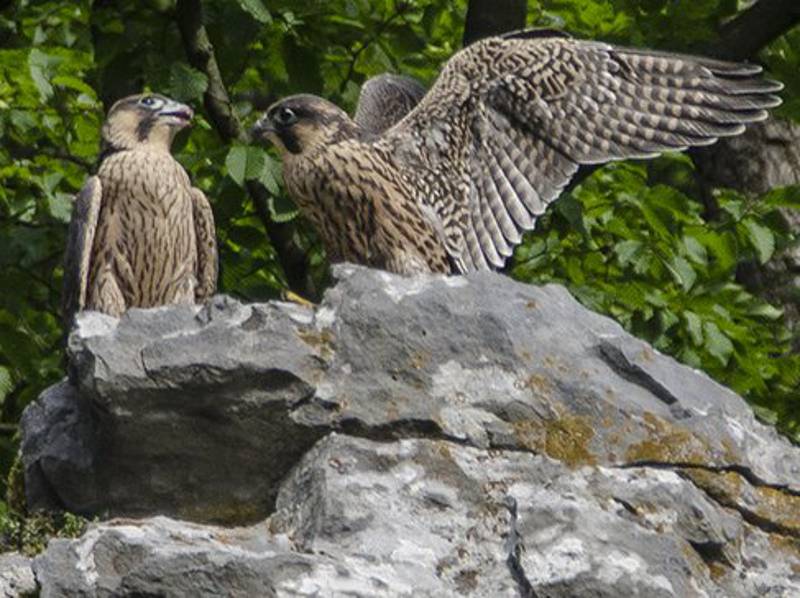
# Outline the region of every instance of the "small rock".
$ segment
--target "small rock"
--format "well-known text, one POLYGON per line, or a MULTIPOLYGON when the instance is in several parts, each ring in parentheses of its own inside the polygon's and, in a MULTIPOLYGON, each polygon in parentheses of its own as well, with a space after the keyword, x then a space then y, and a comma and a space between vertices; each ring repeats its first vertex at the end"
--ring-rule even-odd
POLYGON ((18 553, 4 553, 0 555, 0 597, 5 598, 16 598, 28 595, 32 596, 36 594, 37 586, 31 566, 31 559, 18 553))

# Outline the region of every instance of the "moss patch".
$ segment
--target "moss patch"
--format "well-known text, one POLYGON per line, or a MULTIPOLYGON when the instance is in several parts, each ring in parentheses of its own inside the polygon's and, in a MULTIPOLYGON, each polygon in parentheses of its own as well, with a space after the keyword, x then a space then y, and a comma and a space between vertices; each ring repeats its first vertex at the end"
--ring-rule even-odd
POLYGON ((625 457, 627 462, 631 463, 640 462, 653 462, 706 465, 712 462, 711 456, 712 452, 706 442, 685 429, 677 427, 652 413, 646 412, 643 416, 647 437, 643 440, 628 447, 625 457))
POLYGON ((800 538, 800 496, 790 494, 775 488, 761 487, 755 487, 753 492, 758 498, 754 511, 757 516, 774 522, 795 537, 800 538))
POLYGON ((320 331, 314 329, 307 328, 297 330, 298 337, 305 343, 316 350, 323 359, 328 360, 334 355, 335 339, 334 334, 327 328, 320 331))
POLYGON ((721 504, 739 511, 746 520, 768 532, 773 531, 796 538, 800 538, 800 497, 780 490, 776 488, 752 486, 736 472, 719 472, 690 468, 682 472, 699 487, 721 504))
POLYGON ((202 508, 181 509, 178 516, 189 521, 206 522, 225 525, 246 525, 264 518, 264 512, 273 510, 254 501, 242 502, 231 501, 226 503, 202 508))
POLYGON ((537 453, 543 453, 552 458, 562 462, 572 468, 584 465, 593 465, 597 463, 596 456, 589 450, 589 445, 594 436, 594 432, 588 419, 584 417, 565 414, 551 421, 523 420, 512 422, 516 439, 523 446, 537 453))
POLYGON ((540 374, 531 374, 528 378, 520 380, 517 383, 519 387, 529 389, 535 397, 548 398, 553 394, 554 388, 551 381, 547 376, 540 374))
POLYGON ((770 536, 770 543, 772 547, 786 554, 791 561, 789 565, 792 570, 795 574, 800 575, 800 539, 774 534, 770 536))

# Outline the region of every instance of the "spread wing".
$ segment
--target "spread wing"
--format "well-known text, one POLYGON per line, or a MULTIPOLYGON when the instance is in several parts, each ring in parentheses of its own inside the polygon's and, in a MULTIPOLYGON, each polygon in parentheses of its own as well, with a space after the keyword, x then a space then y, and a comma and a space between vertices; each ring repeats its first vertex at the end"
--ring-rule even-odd
POLYGON ((576 40, 557 32, 532 30, 486 39, 461 51, 448 62, 434 86, 412 113, 385 134, 381 141, 422 170, 436 174, 427 181, 426 200, 441 219, 449 252, 459 272, 502 267, 525 231, 533 228, 537 217, 559 195, 581 165, 630 158, 648 158, 664 151, 711 144, 718 138, 740 134, 746 124, 767 118, 766 109, 781 103, 773 94, 783 86, 759 77, 760 67, 697 57, 615 47, 605 43, 576 40), (453 192, 452 181, 459 181, 453 192))
POLYGON ((73 209, 68 231, 67 247, 65 253, 62 295, 62 314, 66 328, 71 327, 75 315, 85 307, 93 244, 102 200, 102 188, 98 176, 92 176, 86 182, 74 200, 73 209))
POLYGON ((355 122, 368 131, 375 134, 380 134, 398 122, 410 112, 419 102, 425 94, 425 88, 413 78, 386 73, 370 78, 362 85, 354 118, 355 122))
POLYGON ((196 236, 198 260, 198 267, 197 274, 198 286, 195 291, 195 297, 198 302, 204 301, 213 295, 217 287, 218 265, 218 256, 213 213, 209 202, 203 192, 196 188, 191 188, 193 203, 193 216, 196 236))

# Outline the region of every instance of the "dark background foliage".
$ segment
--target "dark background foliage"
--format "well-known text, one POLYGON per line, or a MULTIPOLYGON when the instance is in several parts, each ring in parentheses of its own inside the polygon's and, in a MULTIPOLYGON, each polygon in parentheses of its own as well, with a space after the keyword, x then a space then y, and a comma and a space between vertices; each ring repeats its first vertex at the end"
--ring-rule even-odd
MULTIPOLYGON (((0 461, 5 472, 14 454, 16 424, 23 408, 63 373, 62 333, 58 313, 62 253, 72 197, 95 164, 103 112, 119 97, 145 90, 159 91, 198 107, 196 126, 177 140, 174 153, 211 199, 218 227, 222 272, 219 290, 247 300, 270 300, 287 288, 318 299, 327 281, 327 263, 312 230, 300 218, 282 190, 278 163, 273 153, 248 145, 245 130, 273 99, 295 92, 317 93, 352 110, 362 81, 385 70, 411 75, 430 85, 441 66, 468 39, 522 25, 564 28, 577 36, 677 51, 701 51, 760 62, 786 85, 779 114, 786 126, 800 118, 800 14, 795 1, 671 0, 497 0, 493 2, 429 0, 156 0, 0 1, 0 461)), ((785 186, 758 197, 742 189, 717 189, 702 177, 693 156, 683 154, 647 163, 620 163, 601 168, 553 205, 517 252, 508 272, 522 281, 563 283, 588 307, 610 315, 661 350, 705 371, 750 399, 759 414, 796 440, 800 439, 800 357, 790 349, 798 334, 781 306, 768 303, 741 273, 746 263, 769 275, 769 264, 798 246, 798 233, 788 223, 784 210, 800 208, 800 189, 785 186)))

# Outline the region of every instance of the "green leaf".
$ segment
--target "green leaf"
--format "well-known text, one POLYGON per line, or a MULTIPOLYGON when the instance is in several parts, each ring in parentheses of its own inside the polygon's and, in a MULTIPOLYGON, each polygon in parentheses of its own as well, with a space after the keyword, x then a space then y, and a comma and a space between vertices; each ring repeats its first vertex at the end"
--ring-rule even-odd
POLYGON ((783 207, 800 209, 800 185, 794 185, 775 189, 767 193, 759 202, 759 204, 775 207, 783 207))
POLYGON ((688 261, 684 258, 676 255, 668 266, 677 282, 680 284, 684 291, 689 291, 697 280, 697 274, 688 261))
POLYGON ((269 203, 269 207, 271 218, 276 222, 287 222, 297 217, 299 212, 296 206, 288 198, 283 195, 275 195, 270 198, 269 203))
POLYGON ((272 21, 272 17, 269 11, 265 7, 261 0, 237 0, 242 9, 252 16, 254 19, 263 24, 270 24, 272 21))
POLYGON ((261 147, 237 145, 230 149, 226 158, 226 166, 229 176, 240 186, 244 186, 246 181, 253 180, 261 182, 273 196, 280 194, 280 186, 277 179, 280 167, 261 147))
POLYGON ((228 174, 239 186, 243 186, 247 180, 260 180, 263 175, 266 161, 268 158, 263 149, 252 146, 234 145, 229 151, 225 162, 228 174))
POLYGON ((784 315, 784 311, 766 303, 762 303, 748 310, 748 314, 759 317, 765 318, 769 320, 778 320, 784 315))
POLYGON ((4 366, 0 366, 0 404, 2 404, 9 392, 13 391, 14 384, 11 372, 8 368, 4 366))
POLYGON ((753 410, 756 417, 761 421, 769 425, 777 425, 779 417, 775 411, 759 405, 754 405, 753 410))
POLYGON ((773 232, 768 228, 751 219, 746 219, 743 224, 747 231, 748 237, 756 252, 758 259, 761 264, 765 264, 773 256, 775 249, 775 238, 773 232))
POLYGON ((62 222, 66 223, 70 222, 73 204, 73 196, 65 193, 55 193, 48 198, 48 205, 50 213, 53 217, 62 222))
POLYGON ((683 243, 687 256, 694 262, 701 265, 706 265, 708 261, 708 257, 706 249, 695 237, 689 236, 688 235, 683 237, 683 243))
POLYGON ((662 239, 669 239, 671 235, 669 230, 660 216, 660 214, 645 202, 641 202, 639 207, 647 223, 654 232, 662 239))
POLYGON ((575 199, 572 194, 567 194, 554 205, 559 214, 563 215, 574 229, 583 233, 587 232, 583 221, 583 207, 581 203, 575 199))
POLYGON ((262 183, 273 196, 279 195, 281 191, 279 181, 281 176, 281 167, 279 163, 272 159, 269 155, 264 152, 264 160, 262 169, 256 178, 262 183))
POLYGON ((33 48, 30 52, 28 59, 28 66, 31 77, 39 93, 41 100, 47 102, 53 95, 53 88, 51 84, 52 74, 53 69, 57 64, 61 62, 60 58, 46 54, 37 48, 33 48))
POLYGON ((741 219, 744 213, 745 209, 744 202, 736 200, 729 200, 722 201, 720 206, 722 210, 723 210, 729 214, 737 221, 741 219))
POLYGON ((734 268, 738 261, 736 237, 728 231, 719 232, 713 231, 706 232, 698 235, 708 248, 708 249, 714 257, 720 269, 724 271, 728 271, 734 268))
POLYGON ((639 241, 633 240, 628 240, 617 243, 614 247, 614 250, 621 266, 625 266, 631 262, 632 262, 637 253, 641 250, 643 244, 639 241))
POLYGON ((21 134, 27 134, 36 127, 36 120, 31 112, 26 110, 10 110, 9 115, 11 124, 16 128, 19 129, 21 134))
POLYGON ((96 94, 93 88, 80 79, 76 77, 68 75, 60 75, 52 78, 51 83, 56 86, 74 90, 87 96, 93 99, 96 98, 96 94))
POLYGON ((683 316, 686 323, 686 328, 691 338, 692 342, 695 346, 700 346, 703 342, 702 319, 695 313, 689 310, 683 312, 683 316))
POLYGON ((228 230, 228 238, 238 244, 247 247, 257 247, 259 244, 264 242, 264 231, 254 226, 246 225, 244 226, 231 226, 228 230))
POLYGON ((734 350, 734 346, 730 340, 718 327, 714 322, 705 322, 703 328, 705 335, 705 347, 711 355, 717 359, 723 365, 727 365, 734 350))
POLYGON ((229 150, 225 162, 228 175, 241 187, 244 186, 245 178, 245 174, 247 170, 248 150, 248 146, 236 145, 229 150))
POLYGON ((672 326, 676 325, 680 320, 678 316, 672 311, 668 309, 663 310, 658 310, 658 317, 660 321, 662 330, 665 331, 669 330, 672 326))
POLYGON ((208 79, 205 74, 181 62, 171 64, 169 78, 168 93, 175 99, 180 101, 201 100, 208 86, 208 79))

